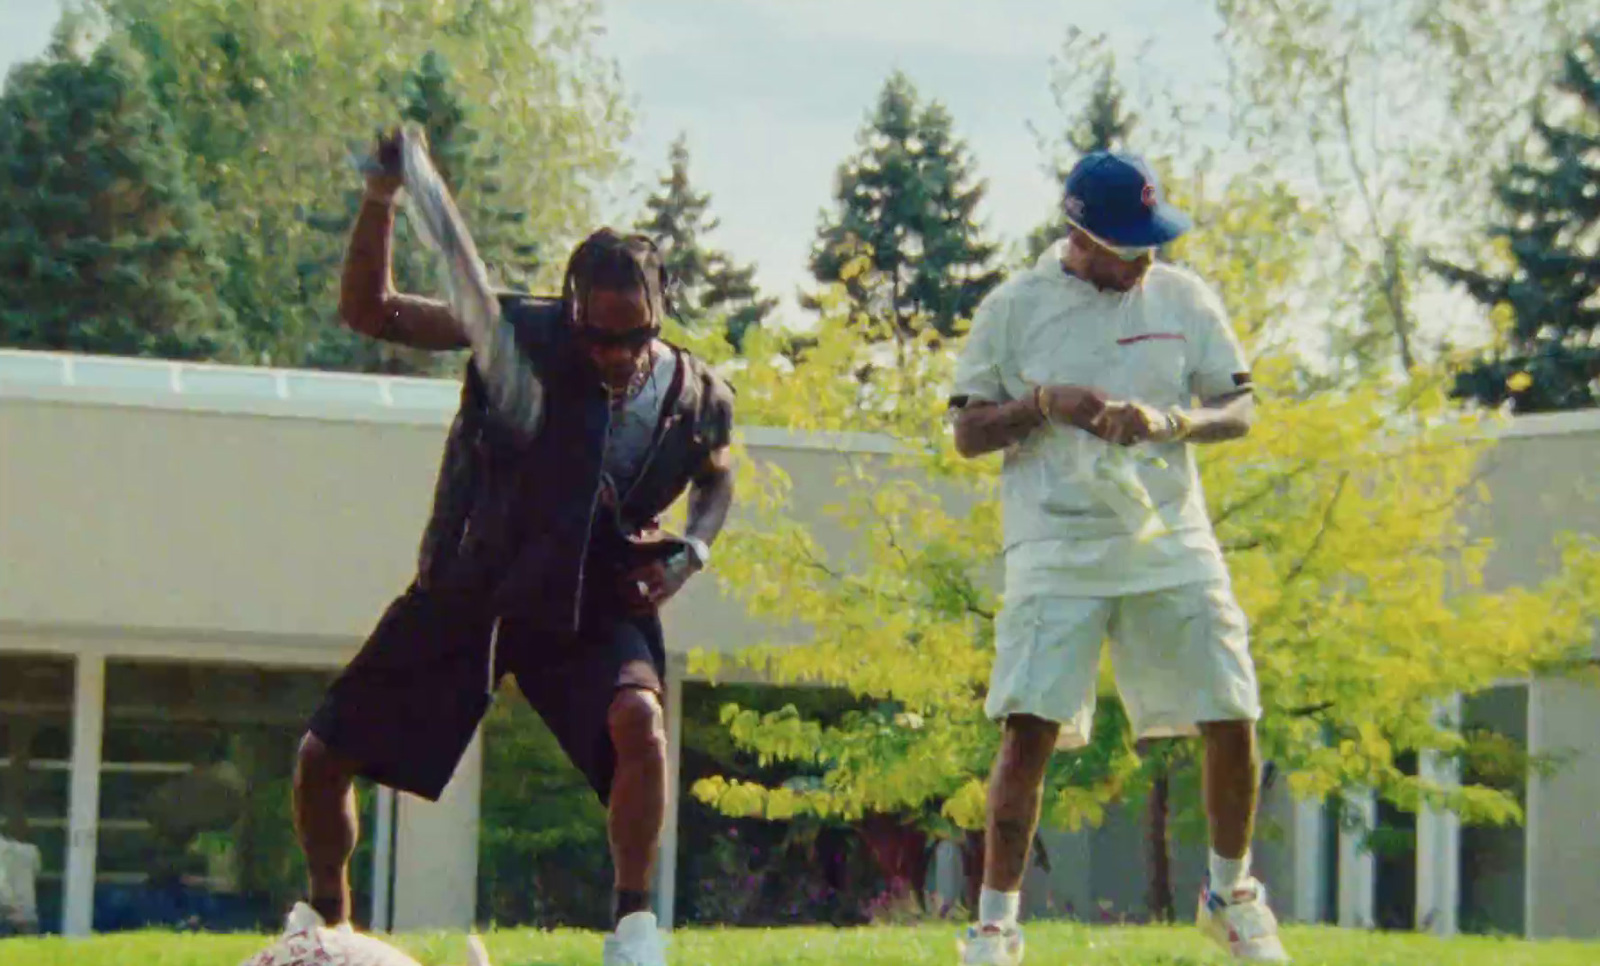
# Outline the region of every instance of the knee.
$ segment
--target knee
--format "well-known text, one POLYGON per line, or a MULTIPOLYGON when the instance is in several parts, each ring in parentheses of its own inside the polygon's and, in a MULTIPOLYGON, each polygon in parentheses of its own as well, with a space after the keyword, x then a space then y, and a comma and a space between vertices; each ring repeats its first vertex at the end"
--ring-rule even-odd
POLYGON ((1015 766, 1026 768, 1043 768, 1053 751, 1060 727, 1057 723, 1028 715, 1011 715, 1006 720, 1002 743, 1002 759, 1015 766))
POLYGON ((1221 750, 1238 754, 1251 754, 1254 750, 1255 729, 1254 722, 1249 720, 1227 720, 1201 723, 1200 728, 1208 749, 1221 750))
POLYGON ((628 688, 618 691, 609 706, 607 719, 609 733, 619 756, 632 757, 665 753, 664 717, 659 701, 654 693, 643 690, 628 688))

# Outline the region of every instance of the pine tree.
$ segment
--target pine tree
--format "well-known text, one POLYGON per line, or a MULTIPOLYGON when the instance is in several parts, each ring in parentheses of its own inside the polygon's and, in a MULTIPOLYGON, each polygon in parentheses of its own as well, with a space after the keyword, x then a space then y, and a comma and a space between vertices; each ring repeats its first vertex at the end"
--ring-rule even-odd
MULTIPOLYGON (((689 153, 685 136, 681 135, 669 146, 669 171, 658 180, 658 190, 645 201, 647 215, 636 222, 636 229, 653 237, 662 248, 664 263, 678 286, 687 291, 692 291, 704 283, 708 271, 707 256, 701 246, 701 237, 717 227, 718 221, 708 216, 710 195, 695 192, 689 178, 689 153)), ((692 311, 697 307, 685 293, 678 293, 679 310, 692 311)))
POLYGON ((955 333, 958 320, 968 318, 981 300, 1001 279, 993 263, 999 246, 985 240, 974 216, 987 184, 974 180, 974 163, 964 142, 955 136, 951 116, 939 101, 923 105, 912 83, 903 73, 894 72, 883 87, 875 109, 858 135, 859 151, 838 168, 834 211, 823 214, 809 265, 816 280, 825 284, 843 282, 854 304, 874 317, 892 320, 895 338, 903 340, 917 336, 920 316, 942 337, 955 333), (858 276, 847 269, 864 251, 871 251, 871 272, 858 276))
POLYGON ((1531 149, 1516 159, 1498 176, 1496 190, 1507 216, 1488 233, 1504 241, 1515 267, 1496 273, 1433 261, 1434 270, 1463 286, 1475 300, 1488 307, 1509 306, 1512 322, 1506 342, 1457 373, 1454 394, 1496 407, 1510 399, 1517 413, 1588 408, 1597 405, 1595 381, 1600 375, 1600 304, 1595 293, 1600 290, 1600 103, 1600 28, 1593 29, 1566 55, 1556 85, 1558 104, 1537 109, 1531 149))
POLYGON ((763 297, 754 279, 755 265, 738 266, 725 252, 713 251, 710 256, 705 284, 700 296, 700 304, 706 312, 723 317, 727 340, 736 350, 741 350, 750 329, 763 323, 778 303, 777 298, 763 297))
MULTIPOLYGON (((1138 118, 1124 108, 1124 93, 1115 78, 1114 62, 1108 54, 1078 122, 1065 134, 1065 142, 1079 157, 1098 151, 1123 150, 1137 125, 1138 118)), ((1050 219, 1030 233, 1026 242, 1030 262, 1067 233, 1068 226, 1064 214, 1059 207, 1070 165, 1056 167, 1055 180, 1063 187, 1057 196, 1058 210, 1050 219)))
POLYGON ((78 21, 63 19, 47 55, 12 71, 0 100, 0 154, 7 162, 0 188, 0 343, 16 347, 118 355, 235 359, 240 348, 233 318, 216 293, 221 272, 205 206, 188 177, 170 120, 150 96, 142 60, 124 45, 108 41, 84 57, 78 21))
POLYGON ((646 200, 647 215, 638 221, 635 228, 654 237, 663 249, 664 262, 675 284, 674 302, 680 318, 689 326, 703 325, 708 318, 722 317, 728 343, 739 349, 749 328, 762 323, 778 303, 775 298, 763 298, 754 282, 755 266, 738 266, 727 253, 706 247, 705 237, 721 223, 709 215, 710 195, 695 192, 689 176, 690 155, 685 137, 681 135, 669 147, 669 171, 659 181, 658 191, 646 200))

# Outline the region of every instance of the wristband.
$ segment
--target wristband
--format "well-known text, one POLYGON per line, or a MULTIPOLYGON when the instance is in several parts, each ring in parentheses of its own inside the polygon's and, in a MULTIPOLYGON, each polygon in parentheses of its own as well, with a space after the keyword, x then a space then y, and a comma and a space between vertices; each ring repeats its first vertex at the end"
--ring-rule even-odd
POLYGON ((1035 406, 1043 420, 1047 423, 1051 421, 1051 415, 1044 397, 1044 387, 1041 385, 1035 387, 1034 394, 1034 400, 1035 406))
POLYGON ((708 566, 711 554, 710 546, 703 540, 691 535, 683 536, 683 542, 687 545, 689 556, 695 561, 696 569, 704 569, 708 566))

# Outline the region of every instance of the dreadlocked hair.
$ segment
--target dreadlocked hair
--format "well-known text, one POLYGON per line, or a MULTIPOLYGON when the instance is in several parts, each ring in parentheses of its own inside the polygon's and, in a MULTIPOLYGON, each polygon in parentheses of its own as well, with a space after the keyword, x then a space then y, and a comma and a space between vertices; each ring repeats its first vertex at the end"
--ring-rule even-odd
POLYGON ((655 322, 671 312, 668 278, 661 253, 653 240, 642 234, 623 235, 609 228, 603 228, 593 233, 575 248, 569 259, 563 282, 562 295, 563 314, 569 322, 576 321, 579 306, 586 303, 592 289, 623 290, 637 289, 644 292, 655 322))

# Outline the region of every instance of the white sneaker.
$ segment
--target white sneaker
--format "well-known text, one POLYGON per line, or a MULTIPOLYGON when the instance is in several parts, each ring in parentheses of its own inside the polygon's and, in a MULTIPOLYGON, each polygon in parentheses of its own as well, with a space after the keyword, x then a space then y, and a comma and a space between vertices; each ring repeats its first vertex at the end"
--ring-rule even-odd
POLYGON ((1268 905, 1265 887, 1253 878, 1246 878, 1226 895, 1210 891, 1208 875, 1201 889, 1196 921, 1200 929, 1238 959, 1261 962, 1289 962, 1288 957, 1278 935, 1278 924, 1268 905))
POLYGON ((618 923, 614 933, 605 937, 603 955, 603 966, 665 966, 665 955, 664 944, 657 928, 657 921, 653 912, 641 911, 624 916, 618 923))
POLYGON ((1024 950, 1024 941, 1022 931, 1019 925, 1012 923, 1003 926, 994 924, 969 927, 963 940, 958 941, 962 966, 1021 966, 1024 950))

